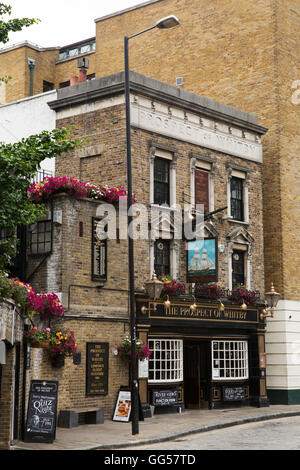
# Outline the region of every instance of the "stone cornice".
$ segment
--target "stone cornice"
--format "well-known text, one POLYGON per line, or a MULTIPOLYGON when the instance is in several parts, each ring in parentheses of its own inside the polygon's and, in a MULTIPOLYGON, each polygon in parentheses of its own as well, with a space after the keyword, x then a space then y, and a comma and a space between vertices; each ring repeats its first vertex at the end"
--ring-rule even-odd
MULTIPOLYGON (((258 124, 258 118, 254 115, 231 107, 171 85, 166 84, 131 71, 130 74, 130 88, 132 93, 139 94, 157 101, 169 104, 173 107, 177 107, 219 121, 245 129, 249 130, 259 135, 264 135, 268 129, 258 124)), ((124 72, 86 82, 58 90, 58 99, 48 103, 51 109, 58 111, 65 108, 88 103, 92 101, 99 100, 124 93, 124 72)))

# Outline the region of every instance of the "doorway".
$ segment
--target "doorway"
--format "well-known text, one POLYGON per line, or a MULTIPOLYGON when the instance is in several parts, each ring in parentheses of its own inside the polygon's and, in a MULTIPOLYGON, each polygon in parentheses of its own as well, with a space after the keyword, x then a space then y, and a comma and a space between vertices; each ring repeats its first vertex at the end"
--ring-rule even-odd
POLYGON ((19 428, 19 395, 20 373, 20 344, 19 342, 15 344, 14 353, 14 374, 13 381, 12 404, 12 441, 18 440, 19 428))
POLYGON ((184 387, 185 407, 188 409, 194 409, 209 408, 209 387, 211 375, 210 370, 211 369, 209 360, 210 354, 210 343, 206 341, 200 342, 195 342, 189 341, 184 343, 184 387))

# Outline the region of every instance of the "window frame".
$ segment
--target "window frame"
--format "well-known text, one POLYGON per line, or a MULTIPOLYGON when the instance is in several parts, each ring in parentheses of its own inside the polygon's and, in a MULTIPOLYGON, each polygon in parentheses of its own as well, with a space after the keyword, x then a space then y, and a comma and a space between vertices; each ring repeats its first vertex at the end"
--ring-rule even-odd
POLYGON ((236 176, 232 176, 230 182, 230 212, 233 220, 239 221, 242 222, 245 220, 245 210, 244 203, 245 205, 244 196, 244 179, 236 176), (235 191, 239 191, 240 195, 240 197, 233 197, 233 190, 234 192, 233 183, 235 182, 239 182, 240 186, 240 188, 236 188, 235 191), (233 204, 233 202, 235 202, 235 205, 239 204, 239 208, 235 207, 234 209, 233 204))
POLYGON ((45 255, 51 253, 53 248, 53 223, 52 219, 46 219, 48 220, 44 220, 38 221, 28 227, 27 233, 28 239, 28 253, 30 256, 34 256, 45 255), (45 230, 44 233, 44 240, 43 242, 39 242, 38 240, 41 233, 43 233, 42 231, 39 231, 39 228, 43 223, 46 227, 46 224, 50 224, 50 230, 45 230), (36 226, 37 230, 37 242, 32 243, 32 237, 34 234, 34 228, 32 228, 36 226), (48 243, 49 245, 49 249, 45 249, 41 251, 38 250, 38 246, 42 244, 43 243, 44 247, 44 249, 48 243), (45 240, 46 234, 50 232, 50 241, 45 240), (33 252, 32 247, 33 245, 37 245, 37 251, 33 252))
POLYGON ((232 265, 231 263, 232 271, 232 288, 235 288, 237 284, 238 285, 246 285, 246 276, 247 278, 245 271, 246 264, 246 260, 245 251, 236 249, 233 249, 232 254, 232 265), (233 258, 235 254, 237 254, 242 257, 242 263, 241 263, 243 267, 243 272, 242 274, 234 272, 234 262, 233 258), (242 282, 237 282, 239 283, 234 284, 234 279, 233 281, 234 276, 240 276, 242 275, 243 277, 242 282))
POLYGON ((163 204, 170 206, 170 188, 171 190, 170 183, 170 160, 157 156, 156 156, 154 160, 153 177, 153 200, 154 204, 159 205, 165 205, 163 204), (165 166, 165 173, 167 176, 167 182, 159 180, 156 177, 157 164, 164 164, 165 166), (162 202, 162 200, 158 201, 157 194, 157 185, 158 185, 165 188, 164 193, 168 194, 167 195, 166 200, 162 202))
POLYGON ((171 275, 171 244, 169 239, 160 239, 160 238, 154 241, 154 270, 158 278, 167 276, 171 275), (168 265, 162 264, 158 264, 156 261, 156 255, 158 247, 157 248, 158 243, 163 243, 166 247, 168 244, 168 258, 169 260, 168 265), (170 272, 162 274, 157 270, 157 266, 168 266, 170 272))
POLYGON ((153 384, 177 383, 183 381, 183 340, 168 338, 158 339, 157 337, 148 339, 149 348, 152 353, 149 359, 149 374, 148 383, 153 384), (153 378, 150 378, 152 371, 153 373, 153 378), (163 343, 166 345, 162 348, 163 343), (169 366, 165 365, 169 362, 169 366), (159 364, 159 368, 155 366, 159 364), (164 373, 164 378, 161 377, 164 373), (159 347, 155 347, 159 344, 159 347), (169 354, 169 357, 165 357, 169 354), (158 374, 159 378, 156 378, 158 374))
POLYGON ((211 355, 212 377, 212 381, 226 381, 249 380, 249 365, 248 340, 217 340, 215 339, 211 341, 211 355), (214 344, 221 345, 223 342, 223 348, 214 348, 214 344), (225 372, 223 377, 220 373, 222 369, 225 372), (220 367, 222 360, 224 364, 224 367, 220 367), (229 362, 229 367, 225 366, 227 361, 229 362), (226 344, 230 344, 227 350, 226 348, 226 344), (239 375, 234 373, 239 370, 239 375), (233 345, 239 346, 234 349, 233 345), (229 353, 227 358, 225 353, 229 353), (232 353, 236 357, 231 357, 232 353), (237 368, 235 360, 237 362, 237 368), (218 370, 218 373, 214 372, 218 370), (222 353, 224 353, 222 358, 222 353))

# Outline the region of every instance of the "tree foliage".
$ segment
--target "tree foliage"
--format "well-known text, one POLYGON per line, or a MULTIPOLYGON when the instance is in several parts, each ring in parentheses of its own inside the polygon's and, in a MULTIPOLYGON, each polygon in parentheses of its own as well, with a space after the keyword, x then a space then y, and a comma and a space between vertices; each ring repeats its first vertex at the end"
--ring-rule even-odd
POLYGON ((39 167, 41 162, 46 158, 54 158, 71 151, 82 144, 79 140, 74 140, 69 129, 55 129, 51 131, 43 131, 39 134, 24 138, 19 142, 10 144, 0 143, 0 230, 7 235, 5 239, 0 239, 0 270, 6 270, 16 252, 16 240, 13 234, 15 230, 16 226, 32 224, 39 218, 44 217, 44 205, 32 202, 28 197, 27 190, 39 167))
MULTIPOLYGON (((41 20, 29 18, 24 18, 18 19, 10 19, 6 21, 0 19, 0 43, 7 43, 9 40, 9 32, 16 32, 21 31, 24 27, 28 27, 34 24, 36 24, 41 20)), ((0 2, 0 18, 6 15, 11 15, 12 10, 11 6, 0 2)))

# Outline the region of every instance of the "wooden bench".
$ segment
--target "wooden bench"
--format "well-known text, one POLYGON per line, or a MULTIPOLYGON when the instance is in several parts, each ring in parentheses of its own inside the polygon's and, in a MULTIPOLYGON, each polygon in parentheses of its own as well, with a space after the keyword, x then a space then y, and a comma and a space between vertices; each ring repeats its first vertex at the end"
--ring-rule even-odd
POLYGON ((82 424, 104 424, 104 408, 89 407, 87 408, 79 408, 73 409, 61 410, 59 414, 58 427, 67 428, 77 427, 79 424, 79 415, 83 415, 84 420, 82 424))

